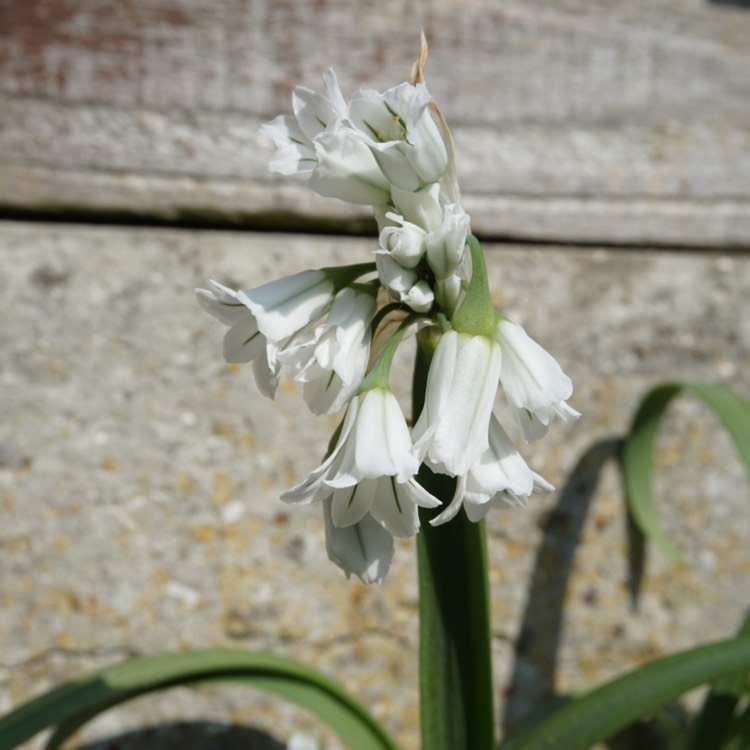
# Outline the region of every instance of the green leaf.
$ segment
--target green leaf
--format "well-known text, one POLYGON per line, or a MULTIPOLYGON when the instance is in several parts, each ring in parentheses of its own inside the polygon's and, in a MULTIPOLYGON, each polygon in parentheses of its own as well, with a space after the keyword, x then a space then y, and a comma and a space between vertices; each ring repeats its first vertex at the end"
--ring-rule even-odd
POLYGON ((640 717, 677 698, 684 693, 707 682, 750 668, 750 636, 741 637, 700 647, 655 660, 586 694, 571 701, 526 733, 502 744, 500 750, 588 750, 598 742, 604 741, 640 717))
MULTIPOLYGON (((707 697, 701 710, 691 728, 690 739, 684 750, 702 750, 713 745, 719 747, 728 735, 736 707, 748 687, 748 670, 745 669, 725 676, 716 681, 707 697)), ((750 613, 745 618, 738 634, 740 636, 750 636, 750 613)))
POLYGON ((55 748, 87 721, 107 709, 141 695, 170 687, 217 681, 231 681, 274 692, 305 707, 330 726, 352 750, 397 750, 395 743, 369 713, 338 685, 316 671, 287 659, 268 654, 228 649, 217 649, 149 657, 133 660, 99 671, 61 686, 33 700, 0 719, 0 748, 11 750, 44 729, 57 727, 47 747, 55 748))
POLYGON ((642 401, 633 421, 623 451, 623 469, 627 500, 634 520, 641 532, 651 539, 676 561, 681 561, 681 557, 666 535, 660 522, 651 490, 651 479, 653 448, 662 417, 674 397, 686 390, 701 398, 716 414, 731 436, 742 460, 750 474, 750 403, 725 387, 702 383, 674 382, 663 384, 650 391, 642 401))
POLYGON ((737 719, 730 728, 727 741, 720 750, 750 750, 750 707, 748 707, 737 719))

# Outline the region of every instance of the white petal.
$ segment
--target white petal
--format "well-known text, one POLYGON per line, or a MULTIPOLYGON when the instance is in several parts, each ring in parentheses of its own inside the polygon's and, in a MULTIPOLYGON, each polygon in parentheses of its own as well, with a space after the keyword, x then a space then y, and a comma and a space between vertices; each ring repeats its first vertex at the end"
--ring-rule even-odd
POLYGON ((448 331, 440 340, 428 374, 427 401, 430 405, 429 418, 435 426, 426 453, 432 463, 443 466, 446 473, 456 476, 465 474, 488 446, 488 431, 501 367, 501 350, 497 344, 484 336, 476 336, 448 331), (438 356, 444 340, 453 360, 438 356), (432 370, 438 368, 434 379, 432 370), (449 375, 444 369, 453 371, 449 375), (430 393, 434 389, 437 395, 430 393))
POLYGON ((438 424, 439 415, 443 406, 449 398, 455 367, 456 353, 458 345, 458 335, 454 332, 447 332, 441 336, 432 360, 428 375, 424 406, 412 432, 416 454, 419 460, 423 460, 438 424))
POLYGON ((564 373, 555 359, 542 347, 530 337, 521 326, 502 318, 497 327, 497 339, 503 351, 503 363, 501 375, 501 384, 510 402, 515 406, 533 411, 560 403, 570 397, 573 389, 571 380, 564 373))
POLYGON ((424 239, 427 233, 421 227, 406 221, 397 214, 390 212, 385 215, 390 220, 396 222, 401 226, 387 226, 382 229, 379 236, 381 251, 388 254, 400 265, 406 268, 413 268, 418 265, 425 251, 424 239))
POLYGON ((421 280, 416 283, 407 293, 401 295, 401 301, 408 305, 414 312, 427 313, 432 307, 435 300, 434 294, 427 281, 421 280))
POLYGON ((323 271, 304 271, 293 275, 279 279, 249 290, 243 290, 237 293, 237 298, 247 306, 255 316, 258 322, 258 327, 270 342, 279 343, 321 316, 330 303, 333 289, 333 284, 323 271))
POLYGON ((226 361, 232 363, 241 363, 248 362, 260 355, 265 359, 266 339, 259 331, 255 320, 245 307, 247 313, 244 319, 239 321, 226 333, 223 344, 223 354, 226 361))
POLYGON ((208 312, 226 325, 232 325, 247 316, 245 305, 237 299, 237 292, 212 280, 209 283, 213 289, 199 288, 195 290, 199 302, 208 312))
POLYGON ((441 525, 453 519, 462 507, 464 498, 466 483, 466 476, 458 476, 457 483, 453 497, 447 507, 437 516, 430 521, 431 525, 436 526, 441 525))
POLYGON ((401 484, 396 481, 394 477, 383 477, 378 480, 372 480, 378 489, 372 502, 371 515, 396 537, 407 538, 415 535, 419 528, 419 521, 417 507, 412 497, 408 483, 401 484))
POLYGON ((458 206, 454 204, 449 204, 444 207, 443 222, 425 236, 425 243, 428 263, 438 279, 444 279, 454 274, 461 264, 465 255, 466 241, 470 220, 468 215, 458 206))
POLYGON ((355 434, 356 448, 355 460, 357 468, 362 476, 373 478, 385 476, 396 476, 399 482, 403 482, 416 473, 420 465, 413 453, 412 440, 401 409, 394 395, 387 389, 375 388, 368 391, 361 400, 360 412, 355 434))
POLYGON ((508 489, 518 495, 530 495, 533 489, 535 475, 517 450, 497 419, 492 416, 489 428, 489 448, 470 469, 465 500, 483 502, 493 497, 496 493, 508 489))
POLYGON ((405 268, 397 263, 390 255, 384 254, 376 254, 375 259, 379 279, 382 285, 391 291, 399 295, 407 293, 414 285, 417 280, 417 274, 411 269, 405 268))
POLYGON ((479 504, 467 501, 464 506, 465 513, 471 522, 478 522, 485 518, 493 504, 490 502, 479 504))
POLYGON ((347 527, 359 522, 367 513, 370 509, 377 490, 377 480, 364 480, 352 486, 332 490, 331 511, 333 523, 339 527, 347 527))
POLYGON ((522 434, 523 441, 527 443, 534 441, 544 437, 548 430, 548 421, 546 424, 539 420, 536 414, 524 408, 519 408, 513 407, 513 414, 522 434))
POLYGON ((441 225, 443 218, 443 209, 440 199, 440 185, 433 184, 416 191, 402 190, 393 185, 391 189, 392 200, 394 205, 406 220, 422 228, 428 232, 441 225))
POLYGON ((257 356, 253 361, 253 370, 256 382, 261 393, 268 398, 274 399, 279 380, 279 370, 270 366, 268 362, 268 358, 263 356, 257 356))
POLYGON ((378 165, 383 173, 392 185, 407 191, 414 191, 422 187, 426 183, 422 179, 407 155, 410 148, 409 144, 404 141, 389 141, 384 143, 373 142, 368 144, 378 165))
POLYGON ((311 472, 303 481, 291 488, 281 493, 281 499, 287 502, 296 503, 307 503, 316 499, 315 494, 322 484, 326 474, 334 462, 340 458, 340 454, 346 444, 352 429, 355 423, 359 406, 358 400, 354 399, 350 404, 343 421, 336 444, 331 452, 321 465, 311 472))
POLYGON ((348 576, 353 573, 366 583, 380 583, 388 572, 394 549, 393 536, 368 514, 357 524, 344 528, 340 528, 334 525, 331 518, 330 499, 323 503, 326 537, 326 544, 329 558, 341 568, 348 576))
POLYGON ((310 179, 309 185, 322 196, 337 198, 352 203, 366 205, 382 205, 390 202, 390 186, 360 134, 342 127, 333 132, 326 131, 317 136, 314 142, 318 164, 310 179))
POLYGON ((444 279, 436 279, 434 286, 435 297, 439 305, 451 315, 456 310, 463 290, 462 285, 463 280, 461 276, 457 274, 453 274, 444 279))
POLYGON ((318 415, 334 413, 340 409, 355 395, 359 384, 345 384, 335 372, 326 371, 316 378, 305 383, 303 393, 305 402, 312 413, 318 415))
POLYGON ((269 163, 270 171, 286 175, 302 174, 311 173, 317 162, 313 145, 311 141, 301 130, 295 118, 285 115, 281 115, 272 121, 261 126, 260 132, 265 136, 273 140, 277 148, 269 163))
POLYGON ((299 127, 306 137, 311 141, 329 125, 333 124, 339 117, 330 100, 325 96, 303 86, 296 86, 293 92, 293 109, 299 127))

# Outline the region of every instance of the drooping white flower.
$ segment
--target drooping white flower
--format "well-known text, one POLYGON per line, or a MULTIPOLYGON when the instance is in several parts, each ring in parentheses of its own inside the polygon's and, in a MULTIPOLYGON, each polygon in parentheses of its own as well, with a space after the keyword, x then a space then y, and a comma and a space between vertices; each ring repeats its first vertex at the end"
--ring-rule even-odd
POLYGON ((458 478, 457 487, 451 502, 440 515, 433 519, 431 523, 437 525, 451 520, 463 506, 470 520, 477 520, 484 517, 490 507, 499 504, 526 504, 528 497, 533 492, 551 491, 553 487, 530 468, 517 450, 493 413, 490 421, 488 439, 489 447, 477 460, 466 474, 458 478))
POLYGON ((446 145, 430 110, 431 96, 423 83, 416 84, 404 83, 383 93, 370 90, 360 90, 349 104, 349 117, 354 126, 370 137, 368 144, 382 171, 393 185, 404 190, 416 190, 427 184, 436 183, 444 173, 448 164, 448 155, 446 145))
POLYGON ((415 224, 407 221, 401 216, 392 212, 387 212, 385 218, 397 224, 384 227, 379 236, 380 248, 377 252, 381 254, 385 253, 397 263, 405 268, 413 268, 418 265, 425 251, 425 240, 426 234, 425 230, 415 224))
POLYGON ((456 273, 463 261, 466 253, 466 240, 469 228, 470 218, 459 205, 449 204, 444 207, 443 222, 425 236, 425 244, 428 264, 438 279, 445 279, 456 273))
POLYGON ((238 291, 236 296, 251 312, 255 318, 259 329, 271 345, 278 345, 316 320, 331 306, 335 290, 334 282, 329 273, 321 270, 307 270, 293 275, 281 278, 251 289, 238 291))
POLYGON ((294 379, 304 383, 304 399, 313 413, 322 414, 338 411, 358 390, 366 371, 370 352, 371 338, 370 324, 376 305, 374 294, 347 287, 336 294, 328 314, 324 321, 315 331, 311 339, 296 346, 292 346, 279 353, 279 360, 293 367, 296 372, 294 379))
POLYGON ((501 317, 496 327, 496 339, 503 352, 500 381, 508 400, 515 409, 517 419, 527 441, 542 436, 551 420, 556 416, 566 422, 581 416, 565 402, 572 394, 573 389, 571 380, 562 370, 557 362, 548 352, 529 336, 521 326, 501 317))
POLYGON ((293 93, 293 115, 281 115, 261 126, 261 133, 274 141, 278 151, 272 156, 269 166, 271 171, 287 175, 309 175, 315 168, 317 161, 313 140, 329 126, 333 125, 346 116, 347 108, 333 71, 329 70, 324 74, 325 94, 320 94, 301 86, 296 87, 293 93))
POLYGON ((501 350, 497 342, 487 336, 470 334, 449 330, 440 337, 428 374, 424 408, 412 431, 417 456, 439 472, 457 476, 465 475, 488 446, 488 430, 501 369, 501 350))
POLYGON ((276 363, 270 364, 267 354, 267 339, 258 328, 257 320, 244 303, 238 299, 238 293, 214 281, 209 281, 211 289, 195 289, 197 297, 203 307, 211 314, 225 324, 231 326, 224 339, 223 352, 225 360, 231 363, 242 363, 253 361, 254 374, 260 391, 269 398, 274 398, 279 379, 280 364, 276 363))
POLYGON ((415 506, 435 507, 441 503, 420 486, 414 478, 420 463, 415 456, 409 431, 397 400, 390 390, 377 385, 350 401, 336 444, 327 459, 302 482, 281 494, 282 500, 294 503, 307 503, 328 498, 332 504, 332 519, 336 526, 348 526, 358 522, 369 513, 395 536, 411 536, 419 526, 415 506))
POLYGON ((345 572, 347 579, 353 572, 365 583, 381 583, 389 569, 394 550, 393 536, 368 514, 356 523, 345 527, 339 527, 333 523, 330 498, 325 498, 323 503, 326 543, 329 558, 345 572))
POLYGON ((333 71, 329 70, 324 74, 325 94, 320 94, 304 87, 296 87, 293 94, 293 116, 283 115, 261 126, 261 133, 273 140, 277 149, 269 164, 270 170, 281 174, 308 177, 310 186, 321 195, 359 204, 386 204, 390 197, 390 185, 380 169, 367 143, 368 138, 346 123, 347 107, 333 71))

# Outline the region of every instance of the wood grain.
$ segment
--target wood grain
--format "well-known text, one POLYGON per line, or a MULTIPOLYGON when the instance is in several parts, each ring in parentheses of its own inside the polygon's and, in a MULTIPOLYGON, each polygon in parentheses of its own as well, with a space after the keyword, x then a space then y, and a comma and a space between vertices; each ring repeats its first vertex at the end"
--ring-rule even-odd
POLYGON ((330 222, 333 229, 362 220, 367 213, 310 195, 303 185, 275 180, 265 169, 271 147, 256 133, 260 123, 290 108, 290 93, 296 83, 318 87, 322 70, 334 65, 346 94, 361 85, 386 87, 405 79, 415 54, 419 27, 424 27, 432 46, 427 78, 453 129, 458 155, 459 177, 475 231, 489 235, 551 241, 662 244, 729 247, 750 245, 750 12, 692 2, 631 0, 616 7, 587 0, 568 0, 556 4, 504 2, 383 2, 354 5, 338 0, 298 3, 291 0, 146 0, 136 3, 95 0, 0 0, 0 207, 7 211, 99 211, 181 219, 203 217, 243 224, 330 222))

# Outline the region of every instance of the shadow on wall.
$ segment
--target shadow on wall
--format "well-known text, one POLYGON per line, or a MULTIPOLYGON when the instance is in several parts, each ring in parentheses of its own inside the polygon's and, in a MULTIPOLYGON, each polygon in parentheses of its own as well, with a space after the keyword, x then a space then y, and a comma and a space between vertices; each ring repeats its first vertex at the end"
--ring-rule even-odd
POLYGON ((164 750, 285 750, 287 745, 262 732, 248 727, 214 722, 180 722, 171 724, 165 724, 142 730, 138 730, 113 736, 80 746, 80 750, 164 750))
MULTIPOLYGON (((511 736, 528 723, 534 723, 566 700, 555 691, 556 675, 566 592, 572 571, 574 559, 587 516, 595 497, 599 479, 604 466, 611 461, 620 465, 623 441, 617 437, 593 443, 584 453, 567 479, 555 507, 546 519, 543 539, 536 558, 526 605, 516 646, 516 658, 510 693, 501 722, 505 735, 511 736), (529 699, 532 704, 531 712, 527 714, 529 699), (533 671, 523 668, 532 663, 533 671)), ((612 750, 662 750, 668 746, 670 738, 667 732, 652 719, 637 722, 610 740, 607 746, 612 750)), ((643 573, 646 551, 643 538, 635 529, 628 513, 628 576, 632 606, 636 607, 643 573)), ((686 718, 680 705, 668 706, 668 711, 676 723, 684 725, 686 718)))

